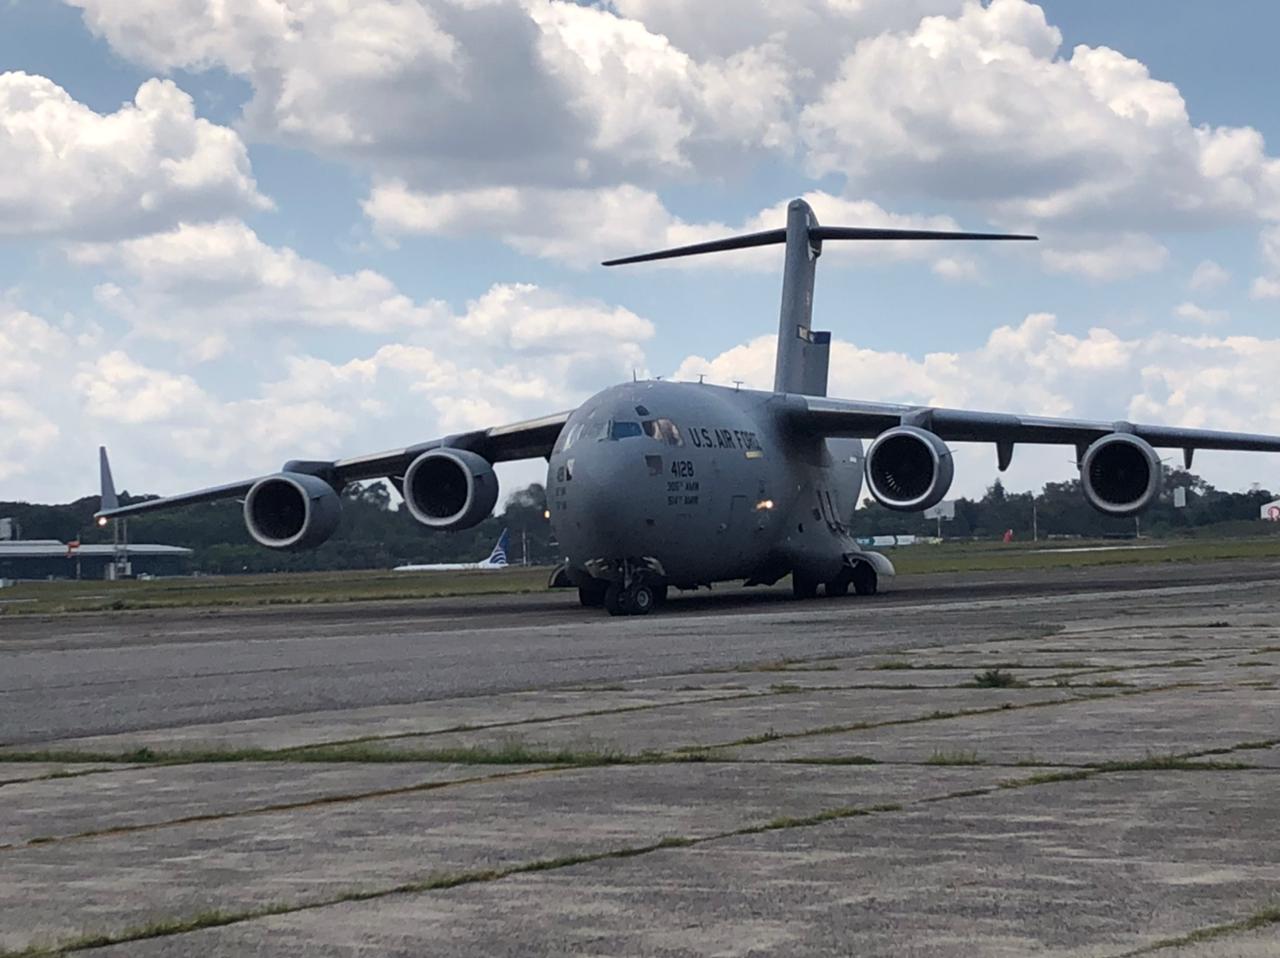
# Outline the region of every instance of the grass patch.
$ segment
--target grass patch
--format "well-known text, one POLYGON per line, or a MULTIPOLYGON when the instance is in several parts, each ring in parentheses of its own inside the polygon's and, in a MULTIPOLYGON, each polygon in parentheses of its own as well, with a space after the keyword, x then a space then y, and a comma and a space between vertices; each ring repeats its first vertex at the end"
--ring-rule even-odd
POLYGON ((799 672, 822 671, 839 671, 839 666, 832 664, 817 664, 794 659, 784 659, 758 663, 743 664, 734 667, 732 671, 745 673, 758 672, 784 672, 793 671, 799 672))
POLYGON ((1207 761, 1194 758, 1171 754, 1167 755, 1149 755, 1142 759, 1101 763, 1091 766, 1098 771, 1105 772, 1162 770, 1197 771, 1226 771, 1250 769, 1256 767, 1245 763, 1218 761, 1207 761))
POLYGON ((1089 683, 1091 687, 1100 688, 1112 688, 1131 687, 1131 683, 1127 683, 1116 679, 1102 679, 1089 683))
POLYGON ((924 764, 942 766, 973 766, 985 764, 984 760, 978 757, 976 751, 968 750, 944 751, 935 751, 924 764))
POLYGON ((254 748, 157 751, 146 747, 124 752, 44 751, 0 754, 0 762, 81 762, 147 765, 168 765, 249 762, 346 763, 440 763, 474 765, 511 765, 538 764, 588 766, 618 764, 647 758, 612 749, 585 747, 556 747, 511 740, 495 744, 446 748, 391 748, 374 742, 309 746, 279 750, 254 748))
MULTIPOLYGON (((1123 565, 1146 565, 1185 562, 1204 562, 1223 559, 1280 559, 1280 536, 1269 535, 1250 538, 1241 537, 1147 540, 1138 548, 1110 551, 1059 553, 1045 551, 1031 543, 946 543, 922 549, 914 547, 885 550, 895 564, 900 575, 978 571, 1024 571, 1061 568, 1078 568, 1123 565)), ((1086 546, 1091 542, 1082 540, 1077 545, 1086 546)))
POLYGON ((832 821, 875 814, 902 810, 903 806, 898 803, 884 803, 876 805, 861 807, 840 807, 826 810, 806 816, 782 816, 771 820, 758 826, 749 826, 732 834, 751 834, 784 829, 810 827, 832 821))
POLYGON ((999 787, 1005 789, 1013 789, 1031 786, 1061 782, 1080 781, 1091 777, 1098 773, 1094 770, 1084 769, 1056 772, 1049 772, 1039 773, 1020 778, 1007 780, 999 783, 999 787))
POLYGON ((178 577, 144 581, 105 582, 101 580, 25 582, 3 590, 3 599, 33 599, 10 605, 0 603, 0 610, 14 615, 203 608, 243 608, 401 600, 544 592, 549 569, 540 567, 513 567, 499 572, 459 571, 396 573, 385 570, 367 570, 227 576, 178 577))
POLYGON ((1006 688, 1021 687, 1025 684, 1019 680, 1012 674, 998 667, 979 672, 974 675, 972 686, 982 688, 1006 688))
POLYGON ((1262 909, 1245 919, 1202 928, 1182 936, 1159 940, 1148 946, 1127 953, 1121 958, 1132 958, 1161 950, 1206 942, 1230 935, 1257 930, 1275 924, 1280 924, 1280 905, 1275 905, 1262 909))

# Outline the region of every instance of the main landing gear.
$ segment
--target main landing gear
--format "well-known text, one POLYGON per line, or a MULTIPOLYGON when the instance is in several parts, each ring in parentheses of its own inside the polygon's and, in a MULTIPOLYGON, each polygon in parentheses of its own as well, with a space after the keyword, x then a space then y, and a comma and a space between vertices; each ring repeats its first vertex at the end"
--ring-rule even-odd
POLYGON ((824 585, 826 595, 832 597, 842 597, 847 595, 851 587, 857 595, 875 595, 878 589, 878 579, 876 571, 866 562, 857 562, 853 566, 844 568, 837 577, 823 584, 815 577, 798 570, 792 572, 792 582, 793 596, 798 599, 811 599, 817 596, 820 585, 824 585))
POLYGON ((635 577, 629 585, 592 578, 578 587, 580 604, 584 607, 603 607, 611 615, 644 615, 665 602, 668 594, 668 587, 666 583, 651 577, 635 577))

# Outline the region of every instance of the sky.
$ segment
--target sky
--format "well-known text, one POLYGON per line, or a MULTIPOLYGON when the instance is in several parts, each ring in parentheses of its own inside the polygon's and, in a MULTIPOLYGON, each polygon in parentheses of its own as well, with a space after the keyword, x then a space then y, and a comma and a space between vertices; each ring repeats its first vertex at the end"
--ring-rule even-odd
MULTIPOLYGON (((633 374, 770 387, 780 288, 780 247, 605 270, 601 258, 783 224, 786 201, 803 195, 824 224, 1035 231, 1039 244, 828 244, 819 265, 813 325, 833 331, 832 396, 1280 434, 1280 113, 1274 105, 1280 8, 1270 0, 1238 0, 1230 5, 1104 0, 697 0, 0 0, 0 500, 64 501, 96 491, 96 446, 109 446, 119 486, 161 495, 272 471, 287 459, 349 456, 569 408, 633 374)), ((1280 487, 1278 457, 1201 452, 1196 470, 1221 488, 1280 487)), ((1020 446, 1004 483, 1023 490, 1072 476, 1071 452, 1020 446)), ((998 476, 990 447, 957 448, 956 494, 977 495, 998 476)), ((506 491, 542 477, 539 462, 502 467, 506 491)))

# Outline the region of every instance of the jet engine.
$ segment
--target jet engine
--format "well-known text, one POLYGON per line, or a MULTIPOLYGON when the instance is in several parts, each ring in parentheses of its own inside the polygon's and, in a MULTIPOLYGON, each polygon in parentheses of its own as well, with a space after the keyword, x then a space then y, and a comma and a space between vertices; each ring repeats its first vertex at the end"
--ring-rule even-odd
POLYGON ((492 465, 481 456, 468 450, 451 448, 437 448, 425 452, 412 462, 404 476, 403 493, 409 511, 418 522, 436 530, 452 530, 469 528, 479 523, 492 512, 498 496, 498 483, 492 465))
POLYGON ((1161 462, 1152 446, 1140 438, 1128 433, 1112 433, 1097 440, 1087 448, 1080 463, 1082 489, 1086 499, 1092 507, 1106 514, 1120 517, 1133 515, 1143 510, 1155 500, 1162 488, 1163 474, 1161 462))
POLYGON ((304 549, 318 546, 327 540, 338 527, 342 507, 337 493, 327 482, 315 476, 298 473, 283 472, 259 480, 251 487, 244 501, 244 519, 249 532, 255 541, 266 547, 276 549, 304 549))
POLYGON ((932 432, 913 426, 900 426, 888 430, 878 436, 871 445, 865 457, 865 469, 868 487, 873 497, 884 506, 899 511, 920 511, 932 507, 944 498, 953 480, 954 465, 951 453, 945 442, 932 432))

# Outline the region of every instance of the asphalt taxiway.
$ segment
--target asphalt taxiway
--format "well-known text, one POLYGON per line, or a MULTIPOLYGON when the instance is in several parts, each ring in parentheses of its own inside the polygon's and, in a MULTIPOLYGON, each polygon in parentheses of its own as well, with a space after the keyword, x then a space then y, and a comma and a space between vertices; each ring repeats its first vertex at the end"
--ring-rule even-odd
POLYGON ((654 617, 613 620, 559 595, 222 611, 0 619, 0 956, 69 948, 92 955, 833 955, 1274 955, 1280 943, 1280 563, 1219 562, 909 578, 890 596, 792 602, 777 591, 685 597, 654 617))

